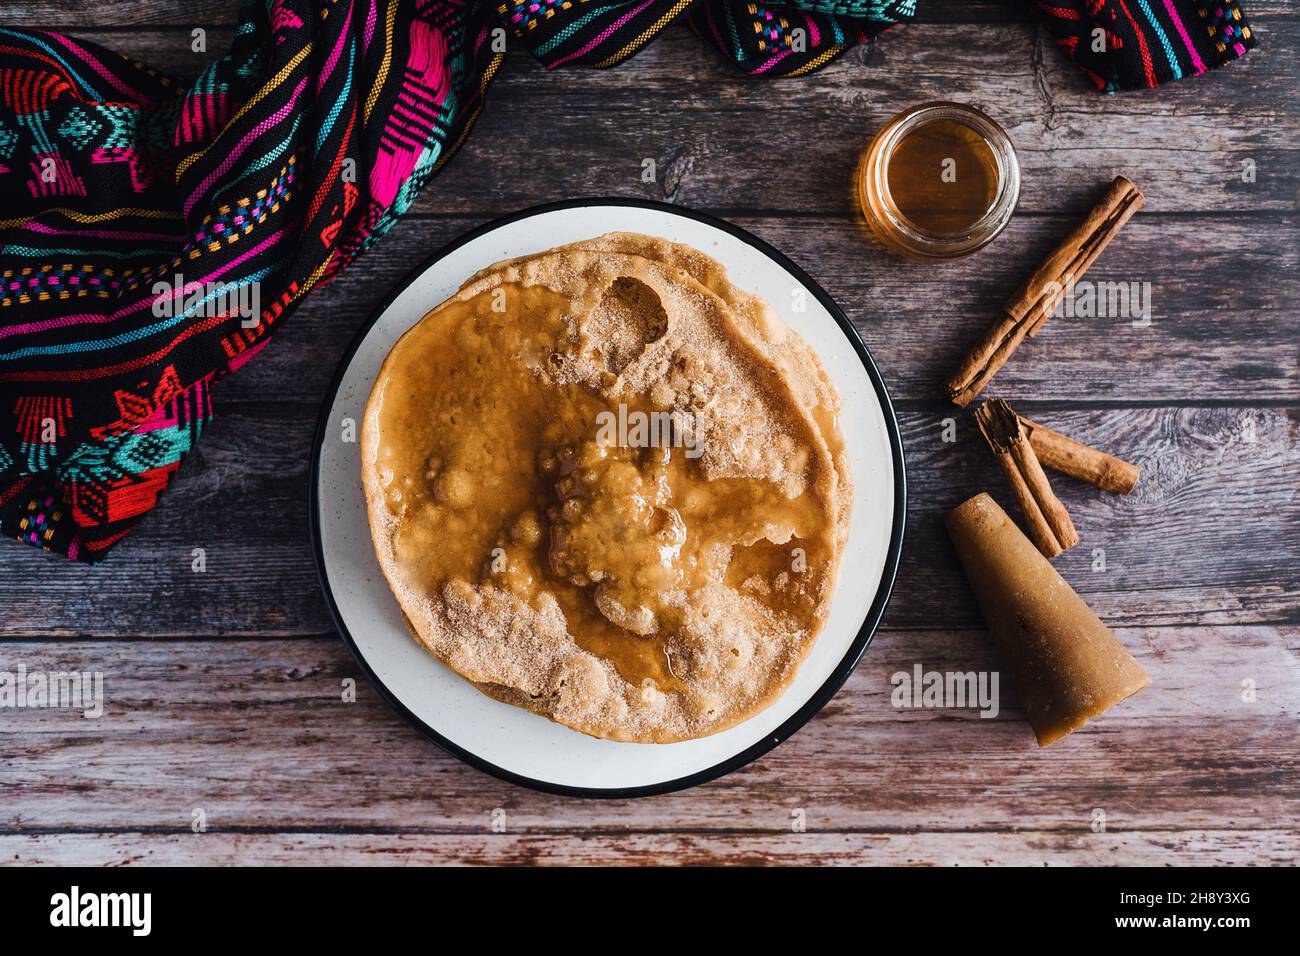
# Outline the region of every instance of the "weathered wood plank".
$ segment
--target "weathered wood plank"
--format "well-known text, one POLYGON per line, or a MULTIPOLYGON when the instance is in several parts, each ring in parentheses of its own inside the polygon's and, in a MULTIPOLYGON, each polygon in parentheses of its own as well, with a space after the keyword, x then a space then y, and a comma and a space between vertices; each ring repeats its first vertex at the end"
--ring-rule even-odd
POLYGON ((315 411, 298 404, 281 409, 269 405, 218 417, 184 465, 175 490, 183 493, 161 504, 126 545, 135 555, 92 569, 6 541, 0 553, 0 626, 6 632, 112 635, 142 630, 151 635, 186 632, 272 636, 323 632, 331 628, 313 566, 307 528, 307 466, 315 411))
POLYGON ((495 808, 504 809, 511 832, 586 831, 621 839, 621 834, 718 830, 774 836, 789 834, 796 809, 809 831, 853 830, 892 833, 1042 830, 1043 851, 1091 846, 1094 810, 1103 809, 1108 832, 1191 830, 1239 831, 1245 847, 1255 846, 1249 831, 1294 830, 1300 803, 1300 757, 1294 745, 1300 706, 1300 629, 1228 628, 1220 629, 1123 629, 1118 636, 1151 674, 1154 684, 1057 746, 1039 751, 1018 712, 1014 687, 1002 681, 998 716, 982 720, 975 710, 899 710, 892 705, 891 674, 914 668, 981 672, 999 667, 988 640, 981 632, 892 632, 879 637, 844 688, 815 721, 754 765, 691 792, 635 801, 587 802, 543 795, 494 780, 455 761, 402 722, 361 676, 340 642, 329 640, 193 642, 7 642, 0 645, 3 669, 102 671, 105 715, 91 720, 69 710, 0 709, 6 759, 0 763, 0 834, 104 829, 189 831, 195 808, 203 809, 208 830, 421 829, 468 835, 486 834, 495 808), (341 681, 358 678, 358 701, 341 702, 341 681), (1255 699, 1243 702, 1243 681, 1255 681, 1255 699))
MULTIPOLYGON (((1054 484, 1082 535, 1082 543, 1056 563, 1102 618, 1116 625, 1291 623, 1300 618, 1300 508, 1293 491, 1299 453, 1296 410, 1261 408, 1055 410, 1027 402, 1022 409, 1044 423, 1133 460, 1145 470, 1131 497, 1110 495, 1062 476, 1054 484), (1096 548, 1104 549, 1104 570, 1094 570, 1096 548)), ((331 626, 316 583, 306 526, 306 474, 315 408, 293 405, 238 405, 217 417, 162 507, 101 567, 90 569, 10 543, 0 547, 0 633, 24 635, 285 635, 325 633, 331 626), (193 571, 199 548, 205 571, 193 571)), ((978 627, 981 621, 942 527, 941 515, 971 494, 986 488, 1016 514, 1003 477, 967 414, 956 426, 956 443, 943 442, 943 421, 953 410, 938 404, 901 413, 912 505, 899 582, 886 619, 887 628, 978 627)))
POLYGON ((239 9, 239 0, 87 0, 10 0, 6 5, 5 25, 36 29, 79 31, 147 26, 152 27, 165 26, 235 24, 239 9))
POLYGON ((738 75, 716 57, 699 55, 699 38, 683 30, 667 33, 639 55, 635 70, 594 73, 561 70, 548 74, 522 57, 516 58, 490 92, 488 105, 462 155, 417 202, 417 211, 479 210, 485 199, 516 205, 573 194, 630 193, 697 205, 849 215, 855 202, 851 183, 857 160, 872 132, 895 112, 926 99, 952 99, 980 106, 1006 126, 1016 146, 1023 170, 1022 210, 1082 212, 1093 189, 1122 171, 1140 185, 1154 211, 1294 209, 1298 184, 1295 110, 1277 99, 1277 91, 1295 86, 1297 30, 1280 22, 1260 30, 1268 46, 1212 76, 1135 96, 1102 97, 1032 26, 918 25, 901 29, 866 51, 843 57, 818 74, 814 83, 771 83, 738 75), (649 186, 640 179, 644 158, 656 160, 661 176, 649 186), (1244 159, 1254 159, 1259 176, 1250 186, 1240 179, 1244 159), (545 157, 535 176, 520 168, 519 157, 545 157))
MULTIPOLYGON (((1273 220, 1156 217, 1138 214, 1088 272, 1089 282, 1150 282, 1151 324, 1137 328, 1130 319, 1053 318, 1001 371, 991 387, 1010 399, 1177 403, 1187 401, 1300 403, 1300 384, 1293 303, 1300 300, 1300 248, 1295 217, 1273 220)), ((738 216, 732 220, 789 255, 827 289, 864 336, 895 400, 941 399, 943 383, 965 351, 991 324, 1002 304, 1074 222, 1070 217, 1018 217, 993 246, 963 261, 938 265, 913 263, 885 253, 850 220, 738 216)), ((383 239, 376 255, 362 256, 331 285, 313 293, 273 345, 219 388, 220 401, 263 401, 265 396, 319 402, 347 344, 390 289, 438 248, 484 220, 408 218, 383 239)))
MULTIPOLYGON (((1297 107, 1278 90, 1295 89, 1300 68, 1300 24, 1291 16, 1255 19, 1262 46, 1241 61, 1211 75, 1137 94, 1101 97, 1038 28, 1025 24, 916 24, 894 30, 869 49, 846 55, 810 79, 774 82, 740 75, 684 27, 673 27, 619 70, 544 70, 521 49, 512 53, 490 92, 486 108, 463 152, 419 198, 414 211, 486 215, 572 195, 617 194, 662 198, 702 207, 852 216, 854 166, 871 133, 896 111, 928 99, 955 99, 982 107, 1009 128, 1024 170, 1022 211, 1081 213, 1096 188, 1122 171, 1146 191, 1149 211, 1294 211, 1300 182, 1297 107), (646 158, 657 162, 657 181, 641 181, 646 158), (1243 161, 1255 163, 1256 181, 1242 182, 1243 161)), ((81 34, 181 77, 193 77, 225 48, 229 31, 212 30, 205 54, 194 54, 185 31, 81 34)))
POLYGON ((611 865, 700 865, 1045 866, 1292 865, 1300 849, 1300 837, 1289 831, 1190 830, 1095 833, 1072 831, 865 833, 817 832, 775 834, 633 833, 612 835, 583 833, 241 833, 171 834, 123 832, 82 834, 0 835, 0 863, 39 865, 264 865, 268 866, 531 865, 556 866, 611 865))
MULTIPOLYGON (((1056 560, 1057 568, 1106 620, 1154 625, 1180 623, 1188 614, 1202 624, 1300 620, 1300 529, 1300 504, 1295 497, 1293 476, 1300 458, 1296 413, 1278 409, 1228 409, 1036 411, 1034 403, 1017 403, 1026 414, 1091 445, 1109 450, 1138 464, 1144 473, 1131 496, 1116 496, 1061 475, 1052 475, 1053 486, 1078 527, 1082 543, 1056 560)), ((907 413, 902 419, 913 507, 900 575, 902 600, 890 606, 890 625, 917 627, 932 618, 948 621, 950 612, 926 605, 949 596, 953 605, 971 611, 963 576, 953 557, 940 517, 977 490, 988 490, 1019 519, 1009 487, 970 417, 960 418, 956 443, 942 442, 943 419, 952 412, 944 407, 933 413, 907 413)))
POLYGON ((711 54, 700 55, 698 38, 682 29, 666 33, 637 68, 609 84, 602 78, 618 74, 575 71, 546 74, 531 59, 516 56, 460 166, 449 166, 447 181, 423 196, 416 210, 481 209, 481 195, 523 206, 548 189, 557 198, 578 193, 633 192, 690 204, 843 213, 854 208, 849 182, 867 135, 894 112, 925 99, 954 98, 983 106, 1006 125, 1016 143, 1025 172, 1021 207, 1027 211, 1082 210, 1095 183, 1127 169, 1147 192, 1151 210, 1294 209, 1298 184, 1294 110, 1279 109, 1273 96, 1280 82, 1295 84, 1297 30, 1277 30, 1275 58, 1234 78, 1215 77, 1213 92, 1186 87, 1164 95, 1159 113, 1143 103, 1103 102, 1065 59, 1041 48, 1043 34, 1019 25, 991 29, 984 26, 910 26, 876 47, 842 58, 809 86, 783 85, 778 96, 760 80, 740 76, 711 54), (557 175, 538 183, 517 174, 510 157, 544 155, 557 175), (1207 108, 1206 97, 1228 101, 1243 114, 1241 123, 1224 123, 1222 104, 1207 108), (1249 188, 1240 181, 1241 160, 1250 158, 1264 174, 1249 188), (662 170, 657 183, 641 183, 641 161, 653 157, 662 170), (768 138, 753 136, 756 110, 764 129, 785 132, 768 138), (490 188, 483 190, 485 169, 491 170, 490 188), (548 113, 547 123, 534 122, 541 110, 548 113))

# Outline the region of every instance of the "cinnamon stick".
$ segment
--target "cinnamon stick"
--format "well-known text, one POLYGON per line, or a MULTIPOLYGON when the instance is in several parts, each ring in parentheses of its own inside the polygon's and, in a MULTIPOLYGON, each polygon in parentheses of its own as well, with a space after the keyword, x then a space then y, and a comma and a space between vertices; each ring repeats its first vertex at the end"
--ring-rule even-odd
POLYGON ((1092 484, 1104 490, 1125 495, 1132 491, 1140 476, 1140 469, 1131 463, 1091 447, 1069 437, 1019 416, 1020 422, 1039 461, 1046 466, 1092 484))
POLYGON ((1025 520, 1029 536, 1046 557, 1053 558, 1077 544, 1079 538, 1067 511, 1054 494, 1019 418, 1008 403, 1000 399, 989 399, 975 413, 981 432, 996 456, 1011 486, 1025 520))
POLYGON ((967 354, 945 386, 949 397, 958 406, 966 406, 1009 359, 1027 335, 1034 336, 1058 305, 1066 287, 1079 280, 1122 227, 1144 202, 1144 196, 1130 180, 1119 175, 1085 218, 1066 236, 1008 301, 999 320, 967 354))

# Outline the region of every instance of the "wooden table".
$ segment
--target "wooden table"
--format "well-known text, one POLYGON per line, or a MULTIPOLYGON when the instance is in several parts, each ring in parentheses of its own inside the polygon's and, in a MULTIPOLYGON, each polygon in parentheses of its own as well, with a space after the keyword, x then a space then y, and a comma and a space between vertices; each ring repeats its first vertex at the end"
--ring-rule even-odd
MULTIPOLYGON (((1016 9, 995 0, 922 1, 922 17, 809 78, 766 82, 741 77, 685 28, 673 28, 630 62, 609 72, 545 71, 514 49, 467 146, 384 241, 302 307, 273 346, 216 391, 217 417, 160 508, 95 570, 13 544, 0 546, 0 668, 102 670, 108 707, 99 721, 55 710, 0 710, 0 860, 32 862, 805 862, 918 864, 1293 863, 1300 857, 1300 565, 1297 197, 1300 193, 1300 25, 1285 0, 1246 2, 1262 48, 1216 74, 1141 93, 1101 97, 1016 9), (885 625, 843 691, 794 738, 744 770, 685 793, 628 802, 576 801, 515 788, 456 762, 396 716, 367 684, 333 630, 315 579, 308 537, 306 479, 313 425, 330 375, 355 330, 392 284, 439 245, 492 217, 536 203, 586 194, 654 197, 725 216, 785 251, 828 289, 854 321, 883 369, 904 430, 911 504, 903 563, 885 625), (1149 198, 1089 278, 1153 283, 1153 321, 1056 319, 1001 372, 995 388, 1033 418, 1140 463, 1143 480, 1126 499, 1060 477, 1055 483, 1084 540, 1056 564, 1152 675, 1153 686, 1057 746, 1039 751, 1009 689, 996 720, 965 710, 895 710, 889 676, 912 667, 982 671, 998 664, 940 523, 943 512, 982 488, 1011 505, 1008 489, 967 414, 942 401, 939 384, 1018 282, 1117 172, 1131 176, 1149 198), (1014 223, 991 248, 964 261, 936 267, 906 264, 867 242, 855 217, 849 178, 868 135, 899 108, 940 97, 981 106, 1008 127, 1024 167, 1024 193, 1014 223), (658 182, 640 181, 644 158, 658 162, 658 182), (343 702, 346 679, 358 679, 357 701, 343 702), (956 418, 956 442, 942 441, 946 418, 956 418), (194 572, 194 548, 205 549, 206 571, 194 572)), ((224 49, 233 31, 235 0, 10 0, 5 24, 64 29, 189 78, 224 49), (206 28, 208 54, 190 52, 193 28, 206 28)))

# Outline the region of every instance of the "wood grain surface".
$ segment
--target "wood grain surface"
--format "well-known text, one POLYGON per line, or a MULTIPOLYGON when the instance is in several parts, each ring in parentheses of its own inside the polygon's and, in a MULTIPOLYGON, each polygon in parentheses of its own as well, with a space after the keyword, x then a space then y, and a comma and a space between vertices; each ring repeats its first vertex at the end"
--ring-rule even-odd
MULTIPOLYGON (((161 506, 104 566, 91 569, 14 545, 0 547, 0 669, 103 672, 106 712, 96 720, 66 710, 0 709, 0 861, 51 863, 491 863, 1292 864, 1300 859, 1300 367, 1295 303, 1300 300, 1300 26, 1286 0, 1245 4, 1262 47, 1216 74, 1137 94, 1098 96, 1016 5, 992 0, 922 3, 918 19, 807 78, 769 82, 738 76, 689 31, 676 26, 617 70, 546 72, 514 48, 468 144, 386 239, 302 307, 270 348, 216 391, 217 417, 161 506), (604 194, 662 199, 725 216, 781 249, 814 276, 845 309, 882 367, 903 427, 911 503, 902 568, 884 626, 848 684, 805 729, 753 765, 692 791, 637 801, 577 801, 521 790, 458 763, 401 721, 367 684, 332 629, 311 563, 305 491, 313 425, 329 379, 349 341, 391 286, 447 241, 493 217, 553 199, 604 194), (1053 477, 1083 540, 1056 565, 1151 674, 1154 685, 1063 742, 1040 752, 1008 686, 1000 714, 894 708, 889 676, 914 667, 967 671, 999 666, 940 522, 945 511, 980 489, 1011 499, 968 414, 942 401, 939 384, 1022 278, 1118 172, 1135 180, 1149 200, 1088 276, 1099 280, 1151 282, 1152 322, 1055 317, 999 374, 992 389, 1036 420, 1140 464, 1144 475, 1129 498, 1053 477), (919 267, 888 255, 865 237, 849 184, 866 138, 892 113, 939 96, 977 104, 1008 126, 1025 171, 1022 204, 1009 230, 989 249, 955 264, 919 267), (641 182, 642 160, 656 161, 657 181, 641 182), (206 571, 192 571, 194 548, 204 549, 206 571)), ((231 39, 234 0, 17 1, 7 4, 3 25, 62 29, 185 77, 195 76, 231 39), (193 28, 205 29, 208 53, 191 52, 193 28)))

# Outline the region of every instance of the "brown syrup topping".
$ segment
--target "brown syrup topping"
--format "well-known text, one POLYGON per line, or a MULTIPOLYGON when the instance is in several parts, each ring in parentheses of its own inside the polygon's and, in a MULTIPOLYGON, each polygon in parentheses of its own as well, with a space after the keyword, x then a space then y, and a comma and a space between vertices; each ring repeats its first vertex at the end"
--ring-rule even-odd
POLYGON ((610 662, 633 685, 651 680, 664 692, 682 689, 667 648, 693 592, 711 582, 723 582, 805 627, 814 612, 811 599, 789 583, 800 561, 825 560, 826 555, 803 555, 801 542, 822 540, 823 509, 808 494, 788 500, 772 482, 736 478, 705 480, 688 428, 635 428, 646 420, 663 425, 669 416, 640 395, 618 409, 588 386, 558 383, 545 372, 561 366, 574 351, 561 318, 568 301, 543 287, 504 286, 502 296, 489 293, 447 305, 436 318, 415 328, 401 350, 402 374, 391 375, 382 397, 379 466, 389 512, 400 517, 394 545, 407 586, 436 595, 448 580, 499 587, 534 605, 547 593, 555 598, 578 645, 610 662), (606 428, 612 418, 634 423, 612 442, 606 428))

